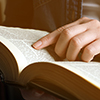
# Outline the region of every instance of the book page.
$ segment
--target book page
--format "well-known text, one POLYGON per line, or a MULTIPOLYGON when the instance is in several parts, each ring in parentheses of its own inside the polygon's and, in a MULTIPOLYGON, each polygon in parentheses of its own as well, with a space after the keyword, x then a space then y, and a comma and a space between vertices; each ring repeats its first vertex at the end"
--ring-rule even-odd
MULTIPOLYGON (((46 49, 36 50, 31 46, 34 42, 43 36, 44 36, 49 33, 43 31, 36 30, 30 29, 23 29, 10 27, 6 27, 0 26, 0 36, 2 36, 7 39, 12 43, 22 52, 25 57, 27 61, 27 65, 28 65, 35 62, 43 62, 41 61, 46 62, 46 61, 51 62, 55 62, 55 61, 54 57, 50 55, 48 51, 46 49)), ((88 63, 82 62, 75 62, 64 61, 60 62, 56 62, 57 64, 62 65, 66 68, 73 71, 74 72, 76 71, 80 75, 84 76, 84 78, 88 79, 95 84, 100 87, 100 63, 98 62, 92 62, 88 63)), ((19 71, 20 71, 24 68, 20 66, 19 71)), ((51 47, 51 52, 54 53, 52 50, 52 49, 51 47)), ((50 51, 50 48, 49 49, 50 51)))
POLYGON ((81 76, 85 79, 93 84, 95 84, 95 87, 96 85, 99 89, 100 87, 100 63, 98 62, 88 62, 90 63, 79 61, 70 61, 72 62, 68 61, 61 61, 63 62, 58 62, 56 63, 55 61, 55 63, 60 65, 63 66, 63 67, 68 69, 73 72, 79 75, 80 76, 81 76), (67 64, 68 66, 69 67, 66 66, 67 64))
MULTIPOLYGON (((55 59, 51 56, 50 55, 48 51, 46 49, 36 50, 31 46, 35 41, 47 34, 48 34, 48 33, 44 31, 35 30, 27 29, 15 28, 9 27, 11 28, 1 26, 0 29, 0 36, 2 36, 8 40, 16 46, 23 54, 24 55, 27 62, 27 65, 25 66, 19 66, 19 69, 20 73, 23 69, 23 68, 32 63, 42 61, 55 61, 55 59)), ((51 48, 51 51, 52 52, 55 52, 53 51, 52 50, 51 48)), ((23 63, 23 59, 22 57, 22 61, 23 63)), ((13 46, 12 49, 14 49, 13 46)), ((15 51, 17 51, 16 48, 15 51)), ((50 47, 49 50, 50 52, 50 47)), ((18 55, 17 53, 16 55, 18 55)), ((25 61, 24 63, 26 63, 25 61)))

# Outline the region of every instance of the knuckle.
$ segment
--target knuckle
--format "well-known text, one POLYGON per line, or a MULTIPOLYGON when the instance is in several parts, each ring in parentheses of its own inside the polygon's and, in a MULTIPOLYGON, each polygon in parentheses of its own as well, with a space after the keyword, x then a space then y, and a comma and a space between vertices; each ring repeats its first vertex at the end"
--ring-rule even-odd
POLYGON ((81 49, 80 45, 81 47, 81 42, 79 38, 75 37, 73 38, 72 38, 70 43, 74 46, 76 47, 80 47, 81 49))
POLYGON ((88 20, 90 19, 86 17, 83 17, 79 19, 78 22, 80 24, 81 24, 87 21, 88 20))
POLYGON ((64 26, 61 27, 57 29, 58 32, 62 32, 65 28, 64 26))
POLYGON ((85 20, 90 19, 86 17, 82 17, 81 20, 85 20))
POLYGON ((45 36, 40 40, 43 42, 49 41, 50 39, 50 37, 49 36, 45 36))
POLYGON ((70 28, 66 29, 65 29, 62 34, 66 37, 70 37, 71 36, 71 32, 70 28))
POLYGON ((100 22, 97 20, 95 19, 93 19, 91 20, 93 24, 98 25, 96 24, 100 24, 100 22))
POLYGON ((83 17, 78 20, 82 21, 87 20, 90 18, 84 17, 83 17))

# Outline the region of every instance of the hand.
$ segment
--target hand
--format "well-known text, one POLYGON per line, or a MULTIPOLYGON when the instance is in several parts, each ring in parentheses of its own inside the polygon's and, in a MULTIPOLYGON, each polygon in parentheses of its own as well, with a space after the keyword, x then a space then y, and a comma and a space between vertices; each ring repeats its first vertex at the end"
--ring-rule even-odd
POLYGON ((33 89, 20 89, 21 91, 21 93, 24 99, 27 100, 62 100, 60 99, 59 99, 51 95, 39 90, 33 89))
POLYGON ((41 49, 50 45, 55 44, 55 51, 57 55, 63 58, 67 58, 69 61, 73 61, 76 60, 81 50, 82 50, 81 59, 86 62, 87 62, 91 61, 94 57, 94 56, 99 54, 100 52, 100 23, 99 21, 94 19, 90 19, 86 17, 84 17, 74 22, 61 27, 49 34, 39 40, 35 43, 33 45, 34 48, 37 49, 41 49))

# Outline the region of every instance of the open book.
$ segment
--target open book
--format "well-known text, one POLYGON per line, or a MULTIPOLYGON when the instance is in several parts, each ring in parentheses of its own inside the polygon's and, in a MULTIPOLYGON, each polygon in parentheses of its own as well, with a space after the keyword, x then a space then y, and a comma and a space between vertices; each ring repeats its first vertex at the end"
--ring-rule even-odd
POLYGON ((100 63, 98 62, 91 62, 89 63, 81 62, 74 61, 76 62, 63 61, 56 55, 54 51, 52 46, 39 50, 35 50, 31 45, 37 40, 42 37, 49 33, 43 31, 28 29, 15 28, 11 27, 6 27, 0 26, 0 69, 2 74, 3 72, 4 81, 7 83, 23 86, 38 87, 47 91, 64 99, 75 100, 79 99, 80 100, 100 100, 100 63))

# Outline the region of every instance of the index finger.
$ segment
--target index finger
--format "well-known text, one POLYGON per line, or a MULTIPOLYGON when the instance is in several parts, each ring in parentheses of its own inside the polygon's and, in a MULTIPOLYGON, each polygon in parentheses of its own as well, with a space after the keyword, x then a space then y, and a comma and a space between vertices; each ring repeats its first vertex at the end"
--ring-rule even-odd
MULTIPOLYGON (((78 20, 74 22, 63 26, 59 28, 51 33, 43 37, 34 43, 33 46, 35 49, 41 49, 48 46, 53 44, 56 43, 59 37, 61 32, 65 29, 70 27, 81 23, 81 21, 82 21, 84 20, 79 21, 81 20, 78 20)), ((88 19, 87 18, 87 20, 88 20, 88 19)))

